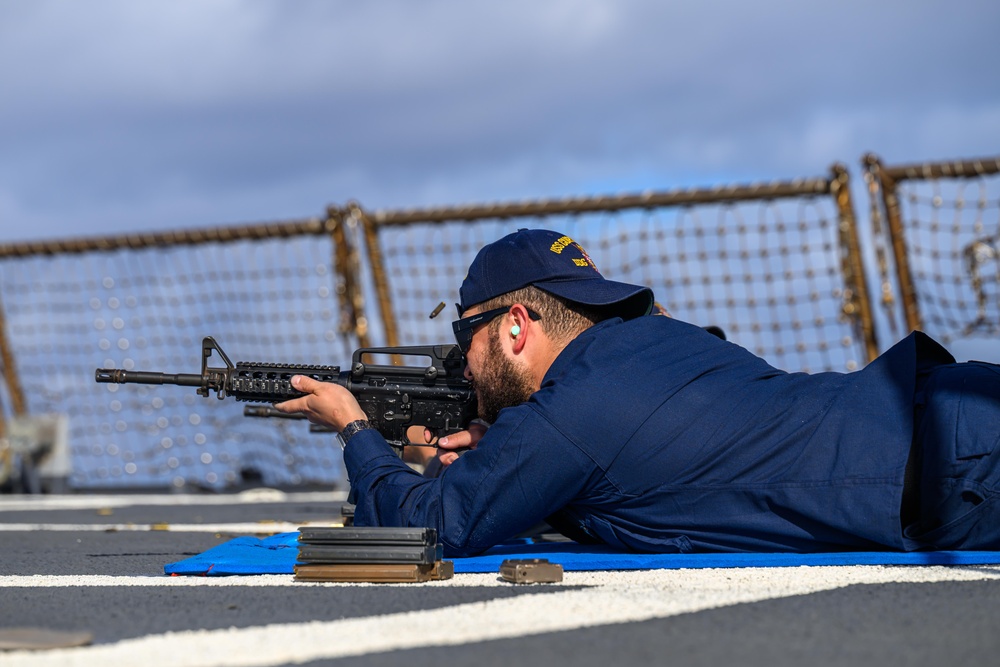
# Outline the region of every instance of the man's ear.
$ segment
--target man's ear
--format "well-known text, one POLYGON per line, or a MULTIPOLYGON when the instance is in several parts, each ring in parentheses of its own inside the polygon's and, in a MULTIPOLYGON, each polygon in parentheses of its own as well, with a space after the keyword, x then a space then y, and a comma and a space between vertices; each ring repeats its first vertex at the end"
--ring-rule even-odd
POLYGON ((501 329, 501 335, 508 335, 511 343, 512 350, 515 354, 520 353, 528 340, 534 333, 534 323, 531 319, 525 306, 519 303, 512 305, 506 317, 505 327, 501 329))

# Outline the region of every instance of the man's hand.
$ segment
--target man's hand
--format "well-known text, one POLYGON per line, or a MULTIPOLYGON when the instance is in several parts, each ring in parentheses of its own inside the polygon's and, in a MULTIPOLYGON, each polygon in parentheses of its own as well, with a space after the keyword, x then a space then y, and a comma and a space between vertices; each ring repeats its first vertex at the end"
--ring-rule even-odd
MULTIPOLYGON (((488 425, 478 421, 473 421, 467 430, 451 434, 437 441, 438 450, 438 458, 442 466, 446 467, 458 459, 461 452, 471 449, 475 449, 479 441, 487 431, 488 425)), ((429 443, 433 441, 433 435, 429 430, 425 430, 425 441, 429 443)))
POLYGON ((286 413, 301 413, 311 422, 329 427, 339 432, 348 424, 357 420, 364 420, 368 418, 351 392, 337 384, 320 382, 307 376, 296 375, 291 378, 291 386, 307 395, 273 405, 276 410, 286 413))

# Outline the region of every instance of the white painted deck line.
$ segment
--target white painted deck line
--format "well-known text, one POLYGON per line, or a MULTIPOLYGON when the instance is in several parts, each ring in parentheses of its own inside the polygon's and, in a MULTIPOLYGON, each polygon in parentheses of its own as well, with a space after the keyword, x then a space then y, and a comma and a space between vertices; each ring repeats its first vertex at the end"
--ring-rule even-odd
POLYGON ((167 633, 88 647, 37 652, 8 652, 3 655, 5 667, 40 667, 105 666, 111 664, 141 664, 147 667, 193 667, 268 666, 431 646, 449 646, 647 620, 732 605, 830 590, 853 584, 906 583, 1000 579, 1000 569, 993 567, 859 567, 816 567, 709 570, 666 570, 620 573, 584 573, 563 583, 596 583, 592 588, 533 594, 422 611, 341 620, 167 633))
POLYGON ((205 495, 195 494, 132 494, 110 495, 22 495, 0 497, 0 514, 4 511, 36 511, 90 509, 167 505, 174 506, 207 505, 214 506, 290 502, 344 502, 347 498, 347 491, 288 493, 275 489, 261 488, 234 494, 205 495))
MULTIPOLYGON (((837 582, 836 587, 862 583, 897 582, 971 581, 1000 578, 1000 565, 948 566, 867 566, 811 566, 752 568, 709 568, 703 569, 566 572, 562 583, 522 586, 524 590, 572 586, 609 587, 669 587, 679 590, 700 590, 738 586, 770 579, 794 577, 805 578, 822 577, 825 581, 837 582)), ((293 579, 293 575, 250 575, 217 577, 153 575, 143 576, 89 575, 0 575, 0 589, 15 587, 83 587, 230 586, 244 587, 313 586, 336 587, 367 586, 405 587, 426 586, 449 587, 514 586, 499 577, 499 573, 459 573, 449 580, 408 584, 383 584, 300 582, 293 579)))
POLYGON ((0 532, 66 531, 87 532, 139 532, 152 531, 175 532, 201 532, 230 534, 235 533, 257 535, 297 531, 302 526, 309 525, 322 526, 341 525, 339 517, 328 522, 256 522, 201 524, 173 524, 169 523, 135 524, 131 523, 117 524, 48 524, 42 523, 0 524, 0 532))

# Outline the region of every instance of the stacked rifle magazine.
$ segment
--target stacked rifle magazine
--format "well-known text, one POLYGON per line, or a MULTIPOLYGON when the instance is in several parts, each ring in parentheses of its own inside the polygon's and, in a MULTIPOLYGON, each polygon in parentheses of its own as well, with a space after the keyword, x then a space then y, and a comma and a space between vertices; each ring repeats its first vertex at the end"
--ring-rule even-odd
POLYGON ((442 545, 438 543, 436 530, 430 528, 346 527, 302 527, 299 536, 298 562, 294 569, 296 580, 318 582, 362 582, 377 583, 422 582, 453 578, 454 571, 453 562, 442 560, 442 545))

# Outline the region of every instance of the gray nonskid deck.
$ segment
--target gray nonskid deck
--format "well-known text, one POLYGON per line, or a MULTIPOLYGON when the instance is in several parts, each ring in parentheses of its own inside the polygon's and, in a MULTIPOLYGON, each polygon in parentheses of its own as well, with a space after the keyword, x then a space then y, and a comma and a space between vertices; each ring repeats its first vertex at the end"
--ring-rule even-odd
POLYGON ((341 499, 277 497, 273 494, 257 502, 213 496, 130 504, 117 499, 113 508, 83 501, 53 506, 52 499, 38 500, 0 498, 0 586, 0 627, 31 627, 92 633, 95 644, 81 648, 0 654, 5 665, 55 665, 70 659, 99 666, 118 659, 148 665, 222 665, 214 651, 239 664, 437 665, 441 664, 706 665, 733 662, 749 665, 936 665, 953 660, 991 662, 1000 650, 1000 568, 863 567, 568 573, 561 585, 513 586, 492 575, 459 575, 447 582, 387 585, 304 584, 287 575, 215 578, 163 576, 163 565, 209 549, 239 534, 267 535, 275 526, 337 523, 341 499), (169 655, 156 647, 171 645, 169 655))

